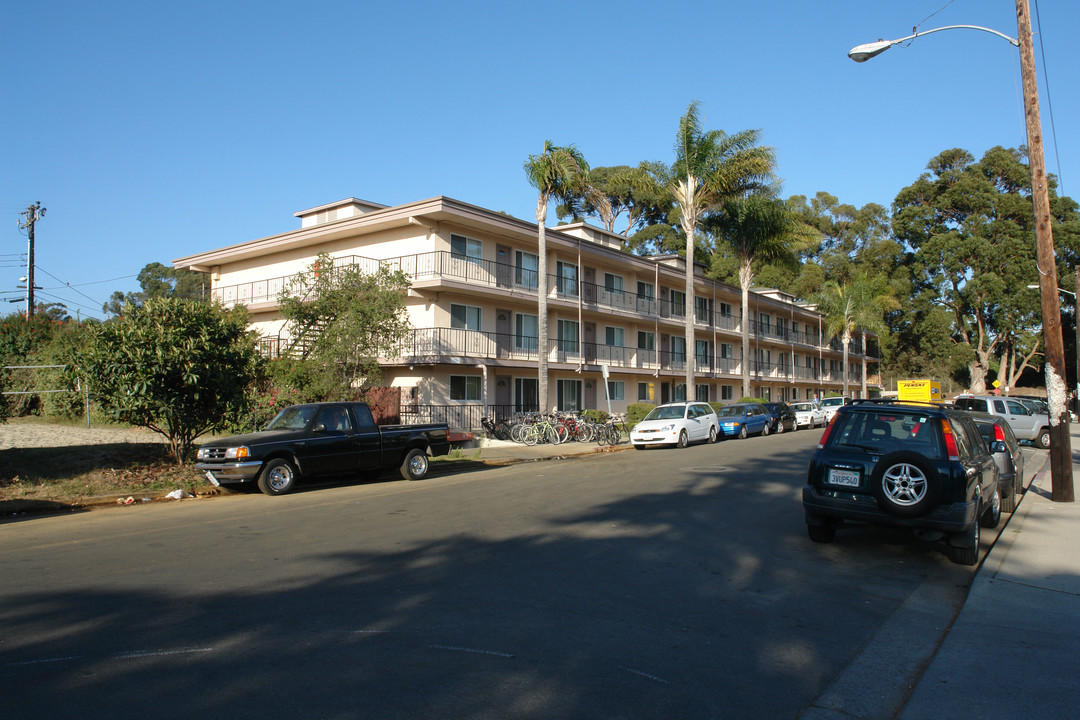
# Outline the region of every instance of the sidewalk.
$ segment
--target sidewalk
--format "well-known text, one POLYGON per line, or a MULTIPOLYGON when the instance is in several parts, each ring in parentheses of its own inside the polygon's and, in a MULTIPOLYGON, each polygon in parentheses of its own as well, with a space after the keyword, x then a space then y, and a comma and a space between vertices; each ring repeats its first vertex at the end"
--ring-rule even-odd
MULTIPOLYGON (((965 604, 899 716, 901 720, 1040 718, 1076 718, 1080 711, 1080 503, 1053 503, 1049 462, 1034 477, 1019 506, 976 575, 965 604)), ((1073 476, 1080 480, 1080 467, 1074 457, 1073 476)))

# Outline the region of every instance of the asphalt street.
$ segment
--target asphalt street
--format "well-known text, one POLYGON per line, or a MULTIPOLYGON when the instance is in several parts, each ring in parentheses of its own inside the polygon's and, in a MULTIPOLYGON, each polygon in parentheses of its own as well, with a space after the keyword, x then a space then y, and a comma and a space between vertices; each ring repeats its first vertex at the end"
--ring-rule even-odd
POLYGON ((630 451, 501 467, 462 468, 421 481, 323 485, 277 499, 257 494, 10 521, 0 524, 0 695, 8 718, 138 717, 517 718, 795 718, 913 604, 920 608, 901 629, 907 650, 897 645, 890 671, 866 669, 867 693, 887 693, 917 669, 920 647, 936 642, 962 602, 975 570, 951 564, 938 547, 883 528, 840 533, 831 545, 814 545, 806 537, 799 497, 808 459, 820 433, 801 433, 671 450, 630 451))

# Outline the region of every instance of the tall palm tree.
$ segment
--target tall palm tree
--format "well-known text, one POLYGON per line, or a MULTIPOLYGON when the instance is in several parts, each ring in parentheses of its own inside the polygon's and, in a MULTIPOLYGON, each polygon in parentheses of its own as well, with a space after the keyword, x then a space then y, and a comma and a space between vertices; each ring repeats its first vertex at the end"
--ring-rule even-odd
POLYGON ((866 383, 865 336, 868 331, 882 336, 888 330, 883 318, 885 311, 899 308, 899 303, 890 291, 864 274, 860 274, 854 280, 841 282, 831 280, 826 282, 817 297, 818 310, 823 316, 825 335, 830 338, 839 337, 842 343, 842 361, 843 395, 848 396, 848 378, 849 346, 853 333, 861 331, 863 340, 862 387, 862 396, 866 397, 866 383))
POLYGON ((571 202, 573 198, 585 195, 589 189, 588 177, 589 167, 583 156, 574 145, 557 146, 547 139, 543 152, 537 155, 531 155, 523 166, 529 183, 539 191, 536 209, 536 219, 538 228, 538 400, 540 409, 545 409, 549 400, 548 393, 548 338, 549 332, 547 306, 548 285, 547 270, 546 220, 549 201, 571 202))
POLYGON ((694 313, 695 309, 694 280, 695 234, 703 215, 728 199, 768 185, 775 162, 773 148, 758 146, 760 131, 747 130, 731 135, 719 130, 704 131, 699 111, 699 102, 690 103, 685 115, 680 118, 675 147, 676 157, 668 190, 675 204, 681 227, 686 238, 685 307, 686 393, 689 400, 694 384, 694 313))
POLYGON ((738 274, 741 291, 742 371, 742 393, 744 397, 750 396, 749 330, 750 326, 748 294, 754 279, 753 262, 758 259, 794 258, 796 252, 810 246, 820 238, 817 231, 804 223, 800 217, 776 197, 755 193, 730 200, 707 220, 706 227, 735 252, 738 259, 738 274))

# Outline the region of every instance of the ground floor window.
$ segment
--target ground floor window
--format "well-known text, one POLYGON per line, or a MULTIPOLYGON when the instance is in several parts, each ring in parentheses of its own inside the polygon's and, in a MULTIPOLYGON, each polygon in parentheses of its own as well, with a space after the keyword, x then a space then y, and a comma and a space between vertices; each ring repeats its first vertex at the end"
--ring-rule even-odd
POLYGON ((479 376, 461 376, 451 375, 449 384, 450 388, 450 400, 455 401, 466 401, 479 402, 481 399, 481 382, 482 378, 479 376))
POLYGON ((582 384, 581 380, 557 380, 557 408, 562 411, 578 411, 582 409, 582 384))
POLYGON ((733 400, 733 386, 729 385, 721 385, 721 400, 733 400))
POLYGON ((695 401, 702 402, 709 402, 709 385, 705 384, 695 385, 695 401))
POLYGON ((609 399, 621 401, 625 399, 625 383, 622 381, 608 381, 607 384, 609 399))
POLYGON ((538 396, 538 378, 516 378, 514 385, 514 408, 515 412, 524 412, 535 411, 539 409, 538 396))
POLYGON ((649 382, 638 382, 638 392, 637 397, 638 401, 651 401, 649 390, 649 382))
POLYGON ((686 384, 683 383, 673 385, 673 395, 672 402, 686 402, 686 384))

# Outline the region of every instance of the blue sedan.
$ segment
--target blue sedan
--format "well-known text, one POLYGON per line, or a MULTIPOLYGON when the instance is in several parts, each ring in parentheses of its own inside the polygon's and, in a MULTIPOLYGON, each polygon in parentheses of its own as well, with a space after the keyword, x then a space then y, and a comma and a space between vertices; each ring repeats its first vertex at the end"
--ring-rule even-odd
POLYGON ((733 436, 743 439, 749 434, 769 435, 769 417, 764 407, 758 403, 741 403, 724 406, 717 410, 721 434, 726 437, 733 436))

